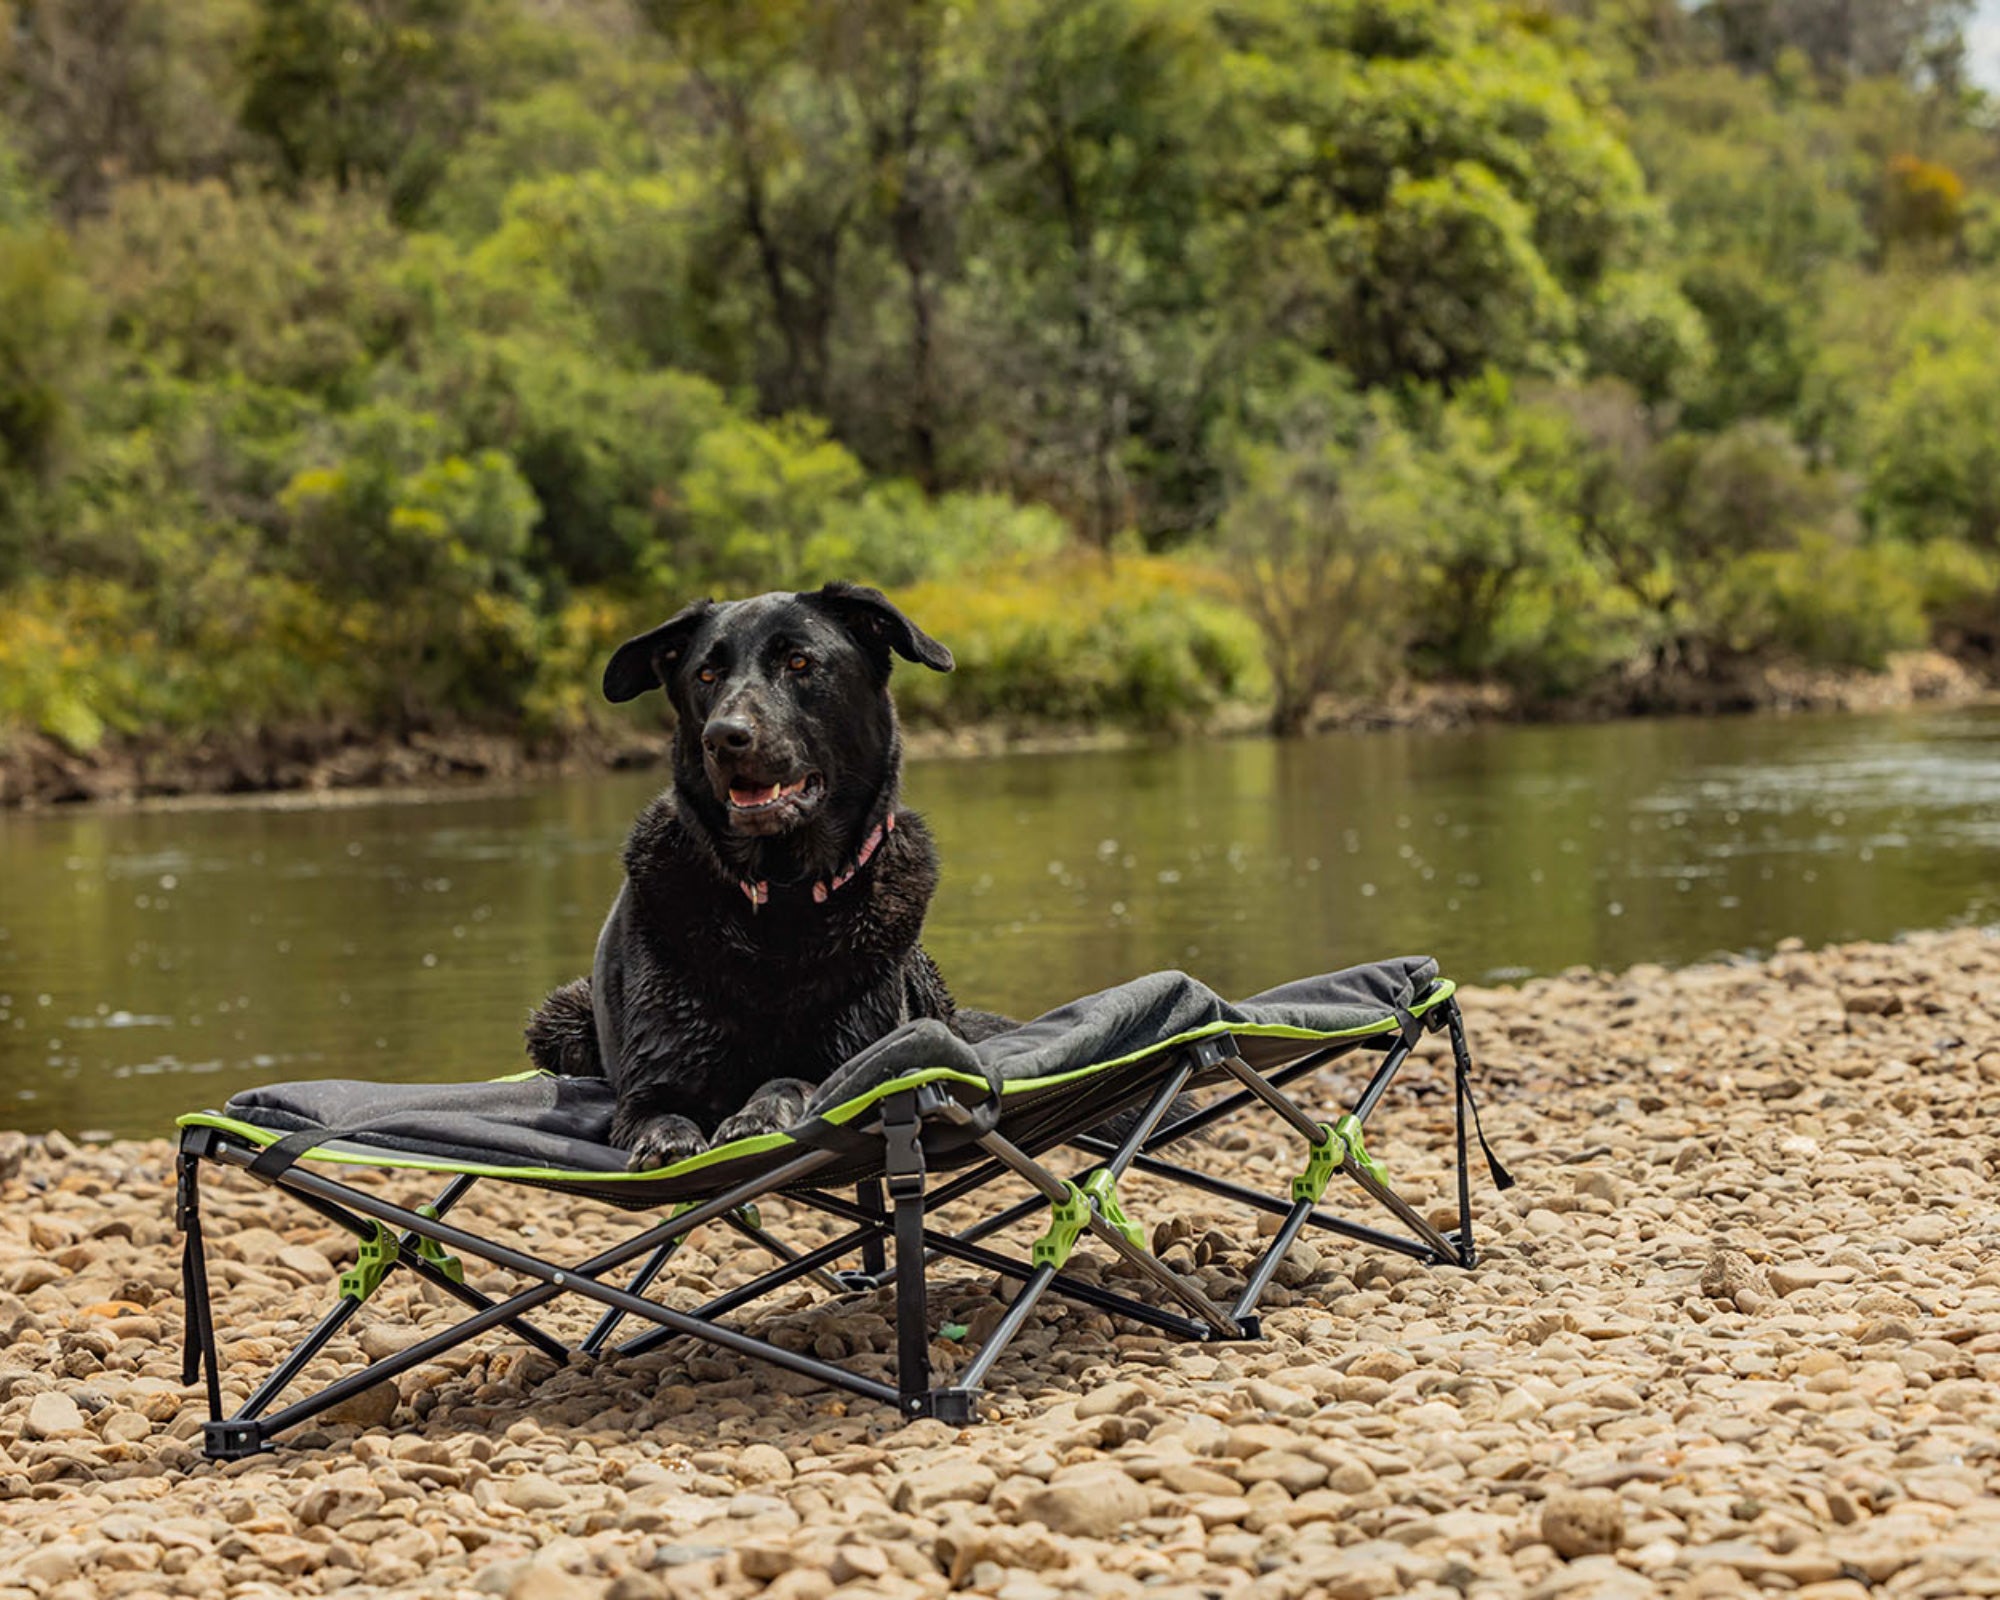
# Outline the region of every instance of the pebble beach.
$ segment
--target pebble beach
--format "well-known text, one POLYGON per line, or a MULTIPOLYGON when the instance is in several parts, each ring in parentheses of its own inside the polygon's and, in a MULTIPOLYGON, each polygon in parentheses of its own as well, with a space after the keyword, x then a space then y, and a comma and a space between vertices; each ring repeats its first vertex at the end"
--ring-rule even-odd
MULTIPOLYGON (((170 1144, 0 1134, 0 1600, 347 1593, 557 1600, 827 1600, 827 1596, 1297 1600, 1303 1597, 2000 1595, 2000 938, 1963 929, 1679 971, 1582 972, 1463 995, 1488 1134, 1519 1183, 1502 1196, 1477 1171, 1480 1265, 1439 1270, 1323 1235, 1296 1248, 1271 1294, 1260 1344, 1182 1345, 1050 1296, 995 1371, 982 1424, 913 1423, 769 1367, 677 1343, 639 1357, 558 1363, 496 1335, 362 1396, 262 1458, 218 1467, 200 1459, 201 1399, 180 1383, 181 1301, 170 1144)), ((234 1177, 205 1185, 212 1279, 233 1400, 327 1308, 347 1236, 234 1177)), ((1452 1186, 1447 1059, 1435 1038, 1370 1123, 1370 1145, 1403 1193, 1441 1206, 1452 1186)), ((1134 1178, 1120 1190, 1164 1257, 1226 1294, 1260 1243, 1257 1220, 1189 1192, 1134 1178)), ((745 1323, 778 1342, 886 1375, 893 1333, 881 1301, 802 1288, 745 1323)), ((486 1184, 457 1214, 537 1251, 578 1259, 626 1235, 632 1220, 605 1206, 486 1184)), ((456 1319, 457 1305, 395 1274, 307 1376, 396 1350, 456 1319)), ((998 1319, 997 1280, 967 1269, 933 1291, 939 1367, 962 1366, 998 1319)), ((1193 1158, 1221 1174, 1282 1191, 1299 1152, 1276 1125, 1240 1119, 1193 1158)), ((762 1269, 755 1249, 717 1227, 697 1234, 659 1293, 690 1307, 762 1269)), ((814 1224, 772 1205, 765 1224, 807 1242, 814 1224)), ((1072 1267, 1115 1282, 1109 1257, 1084 1251, 1072 1267)), ((497 1293, 512 1280, 468 1260, 468 1280, 497 1293)), ((546 1323, 574 1337, 590 1320, 581 1306, 546 1323)), ((407 1176, 378 1180, 398 1199, 428 1198, 407 1176)), ((1333 1076, 1308 1107, 1344 1110, 1333 1076)))

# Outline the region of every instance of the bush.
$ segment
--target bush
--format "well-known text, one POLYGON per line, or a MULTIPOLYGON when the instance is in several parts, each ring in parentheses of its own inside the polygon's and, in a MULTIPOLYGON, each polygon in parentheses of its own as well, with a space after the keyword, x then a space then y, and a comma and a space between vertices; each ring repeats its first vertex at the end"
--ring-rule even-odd
POLYGON ((171 631, 160 627, 159 595, 93 579, 30 582, 0 598, 0 731, 24 728, 52 735, 77 750, 89 751, 110 734, 160 736, 331 719, 371 719, 381 715, 389 685, 372 636, 372 618, 328 607, 309 587, 280 577, 254 575, 225 559, 210 590, 181 597, 171 631))
POLYGON ((1298 391, 1279 428, 1282 444, 1240 443, 1233 453, 1237 487, 1217 532, 1235 593, 1259 629, 1274 693, 1272 728, 1282 736, 1303 732, 1316 697, 1335 688, 1367 688, 1399 668, 1411 634, 1417 550, 1409 519, 1386 512, 1381 494, 1355 493, 1355 480, 1379 477, 1385 440, 1398 447, 1404 437, 1381 417, 1352 445, 1343 438, 1346 408, 1339 395, 1308 387, 1298 391))
POLYGON ((1594 564, 1575 555, 1548 568, 1509 591, 1492 625, 1489 672, 1531 701, 1551 702, 1590 691, 1613 677, 1621 665, 1641 655, 1657 627, 1654 615, 1632 593, 1607 581, 1594 564))
POLYGON ((2000 547, 2000 372, 1982 341, 1919 351, 1895 380, 1871 423, 1865 501, 1868 513, 1880 532, 1918 545, 1941 537, 1988 549, 2000 547))
POLYGON ((750 377, 726 352, 749 335, 743 328, 715 331, 714 320, 727 301, 690 285, 688 255, 699 230, 699 188, 687 178, 652 175, 627 178, 596 172, 576 176, 560 175, 516 183, 507 194, 501 226, 471 249, 472 266, 481 277, 504 284, 544 278, 587 323, 593 354, 630 366, 712 367, 714 377, 731 386, 750 377))
POLYGON ((78 248, 104 313, 111 342, 129 364, 191 379, 243 378, 257 384, 298 391, 338 406, 358 403, 376 362, 405 339, 419 308, 395 278, 404 241, 382 216, 379 201, 365 193, 311 192, 290 203, 268 193, 238 193, 218 181, 128 184, 115 192, 108 214, 81 230, 78 248))
POLYGON ((1218 579, 1204 569, 1160 558, 1074 558, 981 573, 977 580, 932 581, 895 591, 894 597, 921 626, 950 646, 959 665, 951 675, 912 673, 898 681, 898 701, 908 720, 950 726, 987 719, 1110 722, 1162 729, 1262 691, 1256 631, 1246 617, 1219 598, 1218 579))
POLYGON ((1584 344, 1595 372, 1627 381, 1649 406, 1686 398, 1705 383, 1712 357, 1708 334, 1700 314, 1672 282, 1657 274, 1631 272, 1611 275, 1603 282, 1584 319, 1584 344))
POLYGON ((1821 531, 1804 535, 1795 549, 1758 551, 1737 560, 1722 576, 1716 601, 1718 620, 1731 648, 1742 654, 1782 653, 1814 665, 1880 670, 1890 652, 1921 646, 1928 636, 1923 587, 1904 548, 1893 545, 1858 546, 1821 531))
POLYGON ((631 580, 645 561, 663 586, 671 586, 684 561, 689 518, 682 486, 701 438, 735 420, 728 402, 710 382, 678 371, 636 373, 595 360, 585 348, 539 334, 468 334, 428 351, 421 375, 409 385, 411 400, 454 423, 463 448, 506 453, 532 490, 539 509, 525 561, 536 574, 584 586, 631 580))
POLYGON ((1921 594, 1924 614, 1929 620, 1932 639, 1940 648, 1963 653, 1975 653, 1990 660, 2000 653, 2000 553, 1976 549, 1954 540, 1938 539, 1916 547, 1899 547, 1921 594))
POLYGON ((827 576, 858 576, 875 585, 903 585, 959 574, 979 566, 1050 562, 1067 546, 1070 534, 1061 519, 1045 507, 1020 505, 1002 495, 965 493, 928 497, 912 483, 893 481, 874 486, 836 514, 816 536, 812 548, 813 565, 827 576))
POLYGON ((72 421, 74 365, 91 331, 92 311, 85 288, 73 269, 71 252, 64 238, 52 228, 32 223, 18 228, 0 228, 0 474, 44 475, 50 472, 72 421))
MULTIPOLYGON (((866 479, 862 467, 815 419, 794 416, 767 423, 734 417, 697 439, 681 489, 692 547, 681 566, 729 592, 741 593, 801 583, 826 564, 837 563, 840 552, 826 541, 835 539, 844 503, 856 496, 866 479)), ((672 573, 654 557, 647 573, 655 587, 665 588, 672 573)))

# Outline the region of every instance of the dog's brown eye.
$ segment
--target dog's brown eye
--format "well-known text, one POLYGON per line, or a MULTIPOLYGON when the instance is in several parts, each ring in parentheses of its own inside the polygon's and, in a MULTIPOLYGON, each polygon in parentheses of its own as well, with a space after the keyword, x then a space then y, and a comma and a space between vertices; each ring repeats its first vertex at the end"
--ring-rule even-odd
POLYGON ((789 669, 794 672, 804 672, 810 665, 809 658, 802 653, 794 653, 789 659, 787 664, 789 669))
POLYGON ((716 678, 716 674, 713 668, 704 667, 698 671, 698 680, 704 684, 712 684, 716 678))

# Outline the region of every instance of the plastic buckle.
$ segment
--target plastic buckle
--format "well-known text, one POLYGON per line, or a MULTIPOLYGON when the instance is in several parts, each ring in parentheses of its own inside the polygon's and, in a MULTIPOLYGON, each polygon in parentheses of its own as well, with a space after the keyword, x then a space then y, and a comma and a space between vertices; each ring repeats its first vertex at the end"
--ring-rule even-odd
MULTIPOLYGON (((464 1270, 462 1261, 456 1256, 445 1251, 437 1241, 419 1235, 417 1247, 418 1254, 437 1268, 455 1283, 464 1284, 464 1270)), ((416 1207, 416 1214, 432 1221, 438 1220, 438 1214, 433 1204, 425 1203, 416 1207)))
POLYGON ((886 1113, 883 1125, 886 1186, 889 1197, 899 1200, 921 1197, 925 1188, 923 1155, 920 1136, 921 1124, 914 1114, 907 1120, 894 1120, 886 1113))
POLYGON ((1386 1168, 1366 1150, 1363 1140, 1362 1125, 1358 1117, 1350 1113, 1338 1119, 1333 1126, 1334 1134, 1345 1144, 1348 1163, 1383 1189, 1390 1188, 1386 1168))
POLYGON ((1294 1203, 1307 1202, 1317 1205, 1323 1197, 1335 1173, 1339 1170, 1347 1155, 1347 1147, 1338 1126, 1322 1123, 1320 1127, 1324 1138, 1310 1147, 1306 1170, 1292 1179, 1291 1193, 1294 1203))
POLYGON ((1098 1215, 1136 1248, 1146 1251, 1147 1245, 1143 1229, 1124 1213, 1117 1197, 1115 1177, 1108 1168, 1098 1168, 1085 1178, 1080 1187, 1095 1205, 1098 1215))
POLYGON ((1063 1180, 1064 1199, 1051 1202, 1051 1220, 1049 1229, 1032 1244, 1031 1261, 1034 1266, 1060 1269, 1067 1261, 1083 1231, 1088 1227, 1092 1201, 1073 1181, 1063 1180))
POLYGON ((199 1216, 199 1160, 182 1152, 177 1157, 175 1212, 175 1224, 177 1231, 185 1233, 199 1216))
POLYGON ((396 1237, 377 1221, 373 1238, 360 1241, 356 1264, 341 1273, 339 1281, 339 1295, 364 1303, 373 1294, 401 1255, 396 1237))

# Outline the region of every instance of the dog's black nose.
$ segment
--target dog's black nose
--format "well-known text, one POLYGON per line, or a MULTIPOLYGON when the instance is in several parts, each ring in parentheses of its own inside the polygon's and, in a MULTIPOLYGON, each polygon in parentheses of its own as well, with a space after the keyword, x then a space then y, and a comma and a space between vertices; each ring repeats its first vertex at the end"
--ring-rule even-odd
POLYGON ((749 748, 754 741, 754 730, 749 722, 735 717, 717 717, 708 721, 703 728, 703 744, 712 753, 739 753, 749 748))

